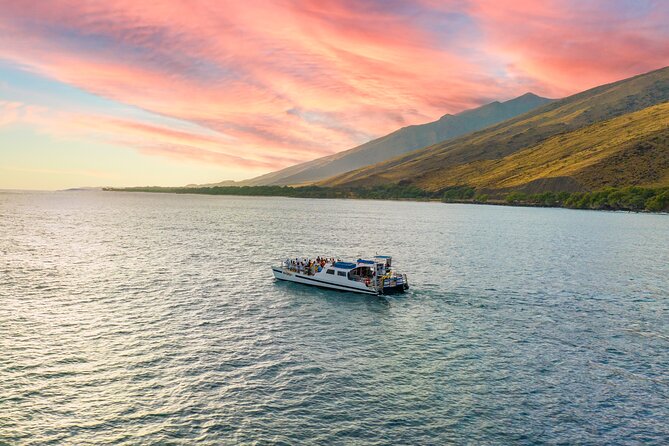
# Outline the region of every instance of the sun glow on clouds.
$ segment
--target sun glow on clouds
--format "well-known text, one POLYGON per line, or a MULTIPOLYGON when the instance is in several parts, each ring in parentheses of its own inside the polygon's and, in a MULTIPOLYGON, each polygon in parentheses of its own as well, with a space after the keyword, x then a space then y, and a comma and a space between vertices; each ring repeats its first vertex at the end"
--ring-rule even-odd
POLYGON ((418 123, 494 100, 509 98, 531 90, 539 94, 559 96, 666 65, 669 60, 668 34, 669 6, 661 2, 585 1, 453 1, 381 2, 336 0, 230 1, 164 1, 157 4, 127 0, 24 2, 0 0, 0 60, 33 74, 103 97, 123 107, 99 107, 82 111, 65 93, 57 107, 6 101, 0 103, 0 126, 20 121, 40 129, 47 135, 108 142, 135 149, 144 154, 218 165, 239 179, 349 148, 404 125, 418 123), (154 117, 128 115, 124 107, 137 108, 154 117))
POLYGON ((8 101, 0 100, 0 128, 17 122, 34 120, 34 117, 40 113, 43 109, 42 107, 27 105, 21 102, 15 101, 8 101))

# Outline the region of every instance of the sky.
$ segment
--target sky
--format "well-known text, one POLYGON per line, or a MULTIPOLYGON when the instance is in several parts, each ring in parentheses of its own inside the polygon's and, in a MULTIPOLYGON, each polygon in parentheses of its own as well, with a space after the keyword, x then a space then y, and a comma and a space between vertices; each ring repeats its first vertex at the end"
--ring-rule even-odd
POLYGON ((529 91, 555 98, 669 65, 669 1, 660 0, 418 0, 414 1, 318 0, 235 1, 217 0, 167 0, 151 2, 132 0, 48 0, 36 2, 0 0, 0 189, 57 189, 83 186, 178 185, 245 179, 353 147, 403 126, 422 123, 496 100, 510 99, 529 91))

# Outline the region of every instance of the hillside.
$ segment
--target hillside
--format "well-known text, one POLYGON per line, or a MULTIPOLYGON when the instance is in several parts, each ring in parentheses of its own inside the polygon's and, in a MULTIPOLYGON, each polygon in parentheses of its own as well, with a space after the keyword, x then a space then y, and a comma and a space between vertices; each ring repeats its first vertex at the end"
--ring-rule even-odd
POLYGON ((485 191, 518 190, 536 191, 553 190, 591 190, 607 186, 642 185, 669 185, 668 144, 669 110, 669 67, 635 77, 594 88, 552 103, 483 130, 403 155, 388 161, 333 177, 319 184, 326 186, 356 187, 392 183, 411 184, 430 191, 436 191, 459 185, 468 185, 485 191))
POLYGON ((425 124, 409 126, 346 151, 293 166, 252 179, 234 184, 251 186, 260 185, 287 185, 313 183, 342 173, 390 159, 413 150, 457 137, 489 126, 519 115, 552 101, 527 92, 527 94, 505 102, 493 102, 483 106, 453 115, 446 115, 436 121, 425 124))

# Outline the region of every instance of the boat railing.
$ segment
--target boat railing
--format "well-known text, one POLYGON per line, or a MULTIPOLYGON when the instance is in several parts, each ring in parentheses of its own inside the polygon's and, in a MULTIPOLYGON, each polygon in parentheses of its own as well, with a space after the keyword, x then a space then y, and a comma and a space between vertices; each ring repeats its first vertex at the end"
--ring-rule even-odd
POLYGON ((318 267, 315 268, 301 267, 291 265, 287 265, 285 262, 281 263, 281 267, 283 270, 292 272, 311 276, 315 275, 316 272, 318 272, 318 267))

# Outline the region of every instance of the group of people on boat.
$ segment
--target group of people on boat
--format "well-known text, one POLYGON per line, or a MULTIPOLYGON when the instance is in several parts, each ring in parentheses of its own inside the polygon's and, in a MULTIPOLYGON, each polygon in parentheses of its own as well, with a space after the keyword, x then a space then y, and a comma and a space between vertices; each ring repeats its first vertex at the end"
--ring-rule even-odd
POLYGON ((286 259, 283 263, 284 268, 295 272, 313 275, 322 270, 326 264, 334 264, 337 260, 334 258, 319 257, 314 260, 307 258, 286 259))

